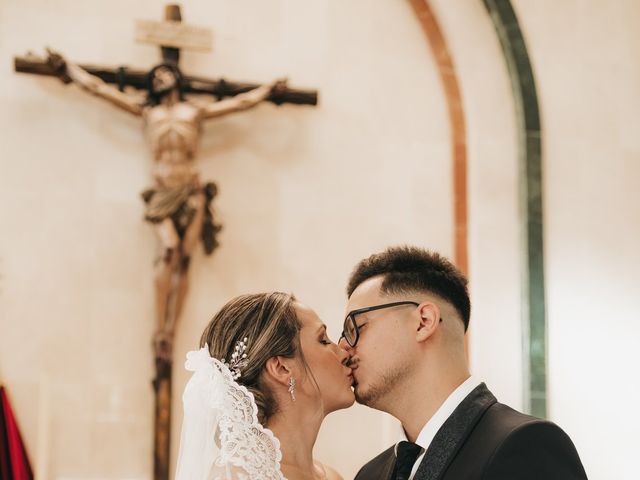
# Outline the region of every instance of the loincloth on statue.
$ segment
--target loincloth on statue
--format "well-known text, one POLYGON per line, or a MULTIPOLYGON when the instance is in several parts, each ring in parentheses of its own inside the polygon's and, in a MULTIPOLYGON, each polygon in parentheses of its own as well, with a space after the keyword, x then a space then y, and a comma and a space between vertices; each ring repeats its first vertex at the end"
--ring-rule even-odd
POLYGON ((188 186, 169 188, 161 187, 148 189, 141 193, 146 205, 145 220, 155 224, 170 218, 179 236, 183 238, 196 213, 196 209, 190 204, 190 200, 193 196, 204 193, 205 197, 205 207, 201 236, 206 254, 212 253, 218 245, 216 235, 221 230, 221 226, 215 224, 211 204, 217 192, 217 186, 211 182, 201 187, 188 186))

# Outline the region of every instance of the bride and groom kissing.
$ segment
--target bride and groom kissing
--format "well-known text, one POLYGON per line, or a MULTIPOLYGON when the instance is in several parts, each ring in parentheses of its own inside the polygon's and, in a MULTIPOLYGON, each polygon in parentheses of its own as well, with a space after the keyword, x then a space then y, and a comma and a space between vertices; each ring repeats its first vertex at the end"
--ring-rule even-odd
POLYGON ((348 300, 342 334, 337 343, 328 338, 326 327, 315 312, 289 294, 276 292, 240 296, 228 302, 208 324, 200 341, 200 351, 189 352, 186 367, 194 372, 182 395, 185 409, 176 480, 251 479, 269 480, 342 479, 338 471, 313 459, 313 447, 323 419, 328 413, 351 406, 354 401, 395 416, 402 424, 399 441, 364 465, 355 480, 386 479, 442 480, 587 479, 575 447, 565 432, 549 421, 525 415, 497 401, 484 383, 469 374, 463 339, 471 316, 466 277, 441 255, 417 247, 392 247, 361 261, 352 272, 347 288, 348 300))

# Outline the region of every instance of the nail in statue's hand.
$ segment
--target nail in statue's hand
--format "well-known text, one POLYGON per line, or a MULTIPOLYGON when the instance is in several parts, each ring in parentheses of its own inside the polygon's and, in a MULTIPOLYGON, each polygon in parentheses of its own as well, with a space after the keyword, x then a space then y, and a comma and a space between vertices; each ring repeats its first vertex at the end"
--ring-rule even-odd
POLYGON ((70 83, 72 81, 67 72, 67 66, 66 61, 63 56, 56 52, 48 48, 47 49, 48 56, 47 63, 50 67, 60 79, 66 83, 70 83))
POLYGON ((275 94, 281 94, 285 92, 288 88, 288 82, 287 78, 283 78, 276 80, 273 84, 272 89, 272 93, 275 94))

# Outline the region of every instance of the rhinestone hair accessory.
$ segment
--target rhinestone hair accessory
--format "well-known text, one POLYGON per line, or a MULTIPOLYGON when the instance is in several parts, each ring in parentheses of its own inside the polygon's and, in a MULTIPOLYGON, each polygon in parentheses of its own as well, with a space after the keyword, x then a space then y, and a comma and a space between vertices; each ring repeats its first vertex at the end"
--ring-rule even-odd
POLYGON ((248 365, 248 361, 246 351, 248 338, 246 337, 242 340, 237 342, 236 344, 230 360, 223 359, 222 362, 224 364, 228 367, 232 374, 232 378, 236 380, 240 378, 242 374, 241 370, 248 365))

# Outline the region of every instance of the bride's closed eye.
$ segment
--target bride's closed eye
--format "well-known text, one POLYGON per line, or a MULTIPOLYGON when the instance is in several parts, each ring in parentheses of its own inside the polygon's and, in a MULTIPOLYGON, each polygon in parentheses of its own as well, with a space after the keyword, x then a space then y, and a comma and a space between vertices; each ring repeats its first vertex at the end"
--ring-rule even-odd
POLYGON ((326 325, 322 325, 322 327, 320 328, 318 333, 320 334, 318 338, 319 343, 326 346, 326 345, 330 345, 333 343, 329 337, 327 333, 326 325))

